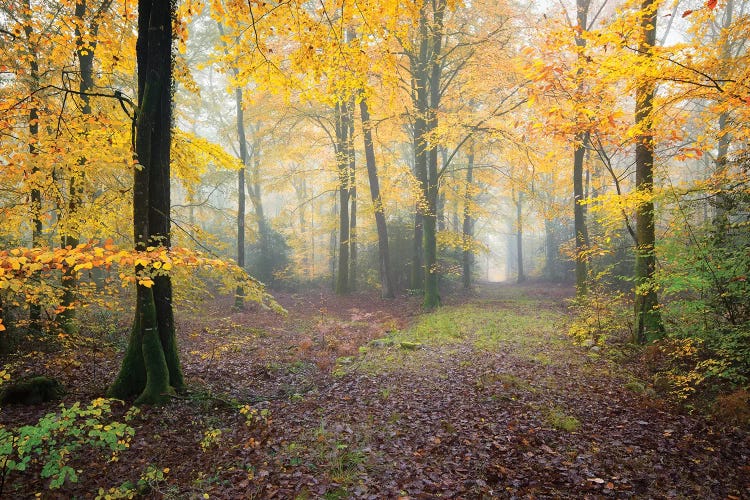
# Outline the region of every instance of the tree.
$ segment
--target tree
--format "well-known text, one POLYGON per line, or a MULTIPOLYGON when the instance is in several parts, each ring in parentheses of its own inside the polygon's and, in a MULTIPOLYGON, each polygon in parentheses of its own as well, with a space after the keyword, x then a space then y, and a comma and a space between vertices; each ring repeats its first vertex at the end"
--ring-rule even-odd
MULTIPOLYGON (((653 196, 654 162, 654 134, 652 118, 655 89, 655 83, 645 76, 636 84, 635 107, 635 125, 638 132, 635 155, 636 169, 635 190, 640 199, 636 209, 636 246, 635 281, 635 340, 639 343, 644 343, 660 336, 663 332, 656 291, 653 282, 656 264, 655 245, 655 218, 653 196)), ((643 0, 641 9, 639 53, 644 57, 650 57, 656 43, 657 5, 654 0, 643 0)))
POLYGON ((338 249, 338 271, 336 276, 335 289, 336 294, 348 294, 350 290, 349 272, 350 268, 350 233, 351 225, 350 210, 351 188, 352 184, 350 136, 352 129, 350 125, 351 116, 349 100, 341 100, 335 104, 334 114, 335 128, 335 143, 336 163, 339 180, 339 202, 338 206, 339 222, 338 249))
MULTIPOLYGON (((170 153, 172 118, 172 40, 175 11, 174 1, 154 0, 139 0, 138 21, 138 40, 136 46, 138 77, 138 107, 135 143, 137 164, 135 168, 133 196, 133 224, 135 248, 143 251, 151 247, 170 247, 170 153)), ((112 397, 124 398, 137 395, 136 404, 153 404, 163 402, 169 393, 184 386, 176 345, 172 300, 172 287, 170 277, 160 273, 151 280, 140 280, 136 287, 136 304, 135 317, 126 353, 118 377, 107 393, 112 397)), ((143 263, 136 268, 142 274, 150 271, 143 263)))
MULTIPOLYGON (((238 171, 237 186, 238 203, 237 214, 237 263, 241 268, 245 268, 245 227, 246 187, 245 176, 248 163, 248 151, 245 130, 243 102, 243 89, 239 86, 235 86, 236 127, 240 161, 242 166, 238 171)), ((244 292, 241 287, 238 287, 235 294, 235 308, 240 309, 244 309, 244 292)), ((231 69, 234 77, 238 75, 238 69, 234 65, 231 69)), ((219 32, 223 37, 223 29, 221 23, 218 23, 218 28, 219 32)), ((225 50, 226 54, 226 42, 224 42, 225 50)))
POLYGON ((371 197, 374 208, 378 239, 378 246, 379 274, 381 285, 381 297, 386 298, 394 298, 393 279, 391 273, 387 225, 380 190, 372 134, 372 126, 366 99, 363 95, 360 100, 360 110, 362 125, 364 146, 371 197))
MULTIPOLYGON (((586 294, 588 276, 586 251, 589 245, 589 240, 586 222, 586 215, 584 203, 583 175, 584 167, 584 156, 589 143, 590 132, 585 128, 580 128, 575 132, 574 143, 573 188, 575 244, 576 293, 579 297, 586 294)), ((584 59, 583 49, 586 43, 582 35, 583 31, 588 29, 587 23, 590 0, 576 0, 576 12, 575 41, 577 49, 577 57, 580 65, 584 59)), ((579 93, 583 86, 583 82, 578 82, 579 93)), ((577 76, 581 75, 583 68, 579 67, 577 76)))
MULTIPOLYGON (((94 60, 101 17, 110 9, 113 0, 103 0, 95 7, 88 5, 87 0, 78 0, 74 8, 76 57, 79 65, 80 79, 78 91, 81 102, 81 114, 86 118, 92 114, 91 98, 88 93, 94 89, 94 60)), ((58 314, 57 321, 67 333, 73 333, 77 328, 75 321, 75 289, 78 276, 75 270, 68 266, 63 270, 61 286, 63 290, 60 305, 62 311, 58 314)), ((83 185, 84 179, 83 172, 71 169, 67 177, 67 191, 68 197, 65 218, 70 221, 74 219, 82 203, 83 185)), ((61 246, 75 248, 80 242, 80 230, 74 222, 61 230, 61 246)), ((86 167, 87 159, 82 156, 77 163, 81 170, 86 167)), ((82 140, 86 141, 88 134, 84 133, 82 140)))
POLYGON ((473 274, 474 256, 472 240, 475 220, 474 219, 472 203, 473 203, 474 162, 475 158, 474 149, 474 144, 472 141, 467 157, 467 164, 465 182, 463 215, 462 230, 462 276, 463 288, 467 290, 471 289, 473 278, 473 274))

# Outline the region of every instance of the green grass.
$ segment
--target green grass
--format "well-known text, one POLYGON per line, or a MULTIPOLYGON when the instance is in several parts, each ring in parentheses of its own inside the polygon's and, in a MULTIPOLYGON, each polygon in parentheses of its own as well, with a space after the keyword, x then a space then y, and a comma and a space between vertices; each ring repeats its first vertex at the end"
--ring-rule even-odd
POLYGON ((581 426, 581 422, 576 417, 567 414, 559 408, 555 407, 549 409, 546 415, 545 419, 548 424, 554 428, 562 431, 571 432, 577 431, 581 426))
MULTIPOLYGON (((564 334, 567 317, 560 311, 550 309, 546 303, 520 295, 506 301, 486 300, 464 305, 443 307, 431 313, 422 315, 412 326, 404 330, 390 332, 387 337, 369 345, 351 367, 368 372, 386 372, 410 368, 425 369, 438 364, 434 350, 439 348, 442 353, 449 356, 464 344, 481 351, 509 351, 515 356, 546 366, 553 363, 555 352, 567 346, 568 340, 564 334)), ((349 365, 341 371, 348 371, 349 365)))

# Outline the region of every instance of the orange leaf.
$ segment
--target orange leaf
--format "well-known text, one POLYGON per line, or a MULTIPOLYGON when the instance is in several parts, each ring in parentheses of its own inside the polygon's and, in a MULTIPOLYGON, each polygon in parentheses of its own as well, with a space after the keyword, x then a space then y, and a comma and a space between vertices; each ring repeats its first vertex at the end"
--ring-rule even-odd
POLYGON ((687 17, 688 16, 693 13, 693 10, 687 10, 683 12, 682 17, 683 18, 687 17))
POLYGON ((711 10, 715 9, 715 8, 717 5, 717 0, 707 0, 706 5, 707 8, 711 10))

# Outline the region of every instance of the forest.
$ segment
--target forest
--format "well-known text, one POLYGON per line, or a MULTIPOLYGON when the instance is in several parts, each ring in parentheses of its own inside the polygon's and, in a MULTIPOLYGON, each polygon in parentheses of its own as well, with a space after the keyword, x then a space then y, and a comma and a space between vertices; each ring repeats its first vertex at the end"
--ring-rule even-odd
POLYGON ((750 2, 744 0, 153 0, 0 0, 0 498, 275 498, 303 499, 559 498, 750 498, 750 2))

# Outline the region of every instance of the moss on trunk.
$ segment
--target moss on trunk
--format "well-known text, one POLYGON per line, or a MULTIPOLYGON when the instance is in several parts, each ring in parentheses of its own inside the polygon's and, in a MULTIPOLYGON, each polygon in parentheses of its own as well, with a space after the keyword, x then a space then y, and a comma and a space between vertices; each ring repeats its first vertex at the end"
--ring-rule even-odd
POLYGON ((120 372, 116 380, 107 392, 107 396, 122 399, 128 399, 138 396, 134 404, 158 404, 164 402, 174 389, 170 384, 170 370, 160 336, 153 291, 149 288, 138 286, 135 318, 127 350, 121 366, 120 372))

